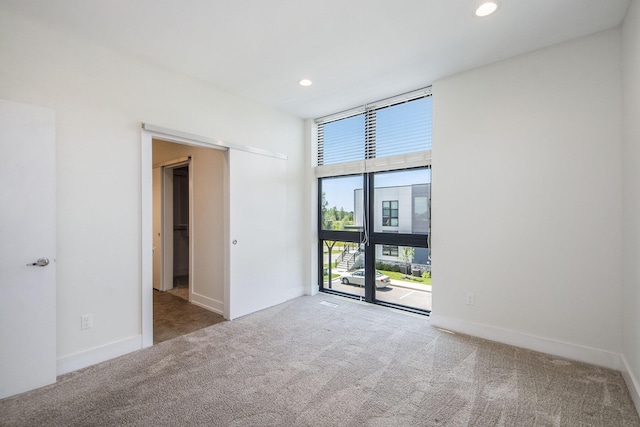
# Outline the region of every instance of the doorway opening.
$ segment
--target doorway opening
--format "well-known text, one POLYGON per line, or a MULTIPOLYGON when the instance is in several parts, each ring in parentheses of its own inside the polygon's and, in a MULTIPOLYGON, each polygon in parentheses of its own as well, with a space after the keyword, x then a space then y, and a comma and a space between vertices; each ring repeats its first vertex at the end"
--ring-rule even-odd
POLYGON ((194 173, 194 164, 197 158, 202 168, 215 167, 210 164, 211 157, 216 155, 215 150, 207 156, 201 152, 206 149, 154 139, 152 143, 153 173, 153 345, 223 321, 223 315, 212 309, 211 305, 203 301, 203 296, 213 293, 212 288, 215 284, 201 268, 199 272, 194 271, 194 260, 198 255, 197 251, 206 252, 208 244, 221 238, 213 229, 201 227, 199 236, 194 234, 194 224, 204 216, 216 214, 208 209, 206 203, 197 203, 200 208, 196 216, 196 197, 208 198, 199 188, 219 185, 213 177, 194 173))
POLYGON ((189 280, 191 267, 190 256, 190 202, 193 197, 191 186, 190 168, 191 158, 187 157, 174 159, 155 165, 153 172, 153 198, 154 206, 153 210, 154 226, 154 265, 153 288, 162 291, 173 291, 179 285, 180 291, 179 296, 189 301, 189 280))
POLYGON ((287 212, 287 155, 251 146, 231 144, 215 139, 143 123, 141 137, 141 259, 141 330, 143 349, 153 345, 153 294, 153 259, 159 248, 154 251, 153 208, 153 165, 183 156, 191 156, 191 172, 194 197, 190 199, 190 256, 192 267, 190 271, 190 304, 202 307, 227 319, 233 319, 271 306, 300 295, 299 291, 287 278, 287 248, 285 236, 287 212), (153 154, 156 145, 165 145, 166 157, 161 158, 153 154))
POLYGON ((172 283, 173 287, 168 291, 179 297, 189 301, 190 254, 189 235, 189 200, 190 196, 189 185, 189 165, 172 168, 173 180, 173 196, 172 201, 173 219, 172 223, 173 245, 173 256, 171 260, 164 261, 173 263, 172 283))

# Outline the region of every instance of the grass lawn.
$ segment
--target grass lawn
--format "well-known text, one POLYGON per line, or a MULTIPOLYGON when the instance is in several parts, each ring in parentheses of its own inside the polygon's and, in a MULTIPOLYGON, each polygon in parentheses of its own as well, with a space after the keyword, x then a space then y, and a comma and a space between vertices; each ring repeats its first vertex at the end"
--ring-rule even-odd
POLYGON ((396 280, 408 282, 417 284, 432 285, 432 278, 425 278, 407 275, 399 272, 386 271, 382 270, 378 270, 383 274, 389 276, 391 279, 396 280))

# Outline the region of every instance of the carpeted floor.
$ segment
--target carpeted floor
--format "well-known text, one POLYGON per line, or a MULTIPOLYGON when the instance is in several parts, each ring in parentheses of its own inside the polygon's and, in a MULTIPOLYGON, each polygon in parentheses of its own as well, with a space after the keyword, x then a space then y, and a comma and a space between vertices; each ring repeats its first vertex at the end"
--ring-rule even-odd
POLYGON ((0 426, 173 426, 178 425, 227 426, 608 426, 639 427, 640 420, 619 372, 466 336, 446 333, 430 327, 428 318, 323 294, 312 297, 303 297, 230 322, 226 322, 60 377, 57 384, 0 401, 0 426))

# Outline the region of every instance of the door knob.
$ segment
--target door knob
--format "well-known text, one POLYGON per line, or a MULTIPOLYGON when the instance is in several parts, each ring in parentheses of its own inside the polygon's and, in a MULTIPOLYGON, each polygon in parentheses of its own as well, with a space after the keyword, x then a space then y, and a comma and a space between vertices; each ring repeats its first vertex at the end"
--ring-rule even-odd
POLYGON ((25 265, 29 266, 42 266, 40 267, 47 266, 49 263, 49 259, 45 257, 41 257, 43 258, 39 258, 36 262, 27 264, 25 265))

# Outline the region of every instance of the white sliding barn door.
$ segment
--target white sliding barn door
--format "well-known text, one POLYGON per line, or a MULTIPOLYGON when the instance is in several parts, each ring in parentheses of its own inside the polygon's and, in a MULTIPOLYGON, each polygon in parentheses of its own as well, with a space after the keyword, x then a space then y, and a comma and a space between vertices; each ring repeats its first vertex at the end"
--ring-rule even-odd
POLYGON ((0 154, 2 161, 0 172, 0 286, 0 399, 56 382, 56 234, 55 135, 54 111, 0 100, 0 154))
POLYGON ((230 149, 227 154, 229 159, 229 221, 230 271, 228 283, 227 306, 229 319, 236 318, 271 306, 283 302, 287 299, 286 271, 287 267, 285 238, 286 234, 286 160, 278 158, 249 152, 230 149))

